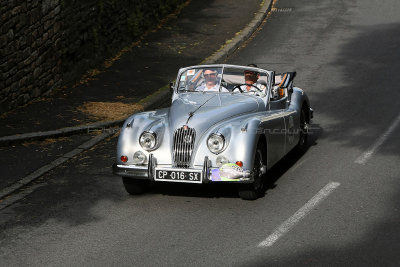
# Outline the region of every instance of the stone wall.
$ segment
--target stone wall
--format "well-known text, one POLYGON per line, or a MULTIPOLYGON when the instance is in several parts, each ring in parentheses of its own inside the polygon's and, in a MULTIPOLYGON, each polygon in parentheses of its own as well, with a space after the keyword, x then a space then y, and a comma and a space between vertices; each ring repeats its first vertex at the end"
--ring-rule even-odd
POLYGON ((31 100, 55 88, 60 87, 77 79, 88 69, 95 66, 120 49, 136 39, 146 30, 152 27, 163 17, 185 1, 180 0, 29 0, 0 0, 0 113, 10 110, 31 100))

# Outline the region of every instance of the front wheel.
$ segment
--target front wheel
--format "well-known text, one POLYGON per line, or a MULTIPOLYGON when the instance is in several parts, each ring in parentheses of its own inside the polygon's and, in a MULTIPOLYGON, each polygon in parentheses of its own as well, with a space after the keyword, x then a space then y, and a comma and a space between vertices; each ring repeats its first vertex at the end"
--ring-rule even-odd
POLYGON ((302 108, 300 115, 300 134, 299 141, 297 145, 297 149, 300 151, 305 151, 306 147, 307 147, 308 135, 309 125, 306 120, 305 110, 303 109, 302 108))
POLYGON ((144 180, 133 179, 125 177, 122 177, 123 182, 125 189, 129 194, 133 195, 137 195, 142 194, 149 190, 150 188, 150 181, 144 180))
POLYGON ((239 185, 238 189, 238 193, 241 199, 246 200, 254 200, 260 197, 263 191, 264 185, 264 178, 266 171, 265 146, 260 142, 257 146, 256 152, 255 152, 253 172, 254 174, 254 182, 250 184, 243 184, 239 185))

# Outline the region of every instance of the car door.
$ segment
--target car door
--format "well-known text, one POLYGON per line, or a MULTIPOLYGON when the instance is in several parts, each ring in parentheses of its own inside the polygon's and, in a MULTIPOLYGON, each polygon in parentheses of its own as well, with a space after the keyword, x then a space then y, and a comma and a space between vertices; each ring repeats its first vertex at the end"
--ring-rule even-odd
POLYGON ((269 116, 267 129, 268 137, 267 135, 268 141, 268 165, 272 166, 284 156, 286 150, 285 146, 286 142, 286 123, 285 119, 286 109, 286 102, 284 99, 278 100, 270 100, 268 104, 269 116))

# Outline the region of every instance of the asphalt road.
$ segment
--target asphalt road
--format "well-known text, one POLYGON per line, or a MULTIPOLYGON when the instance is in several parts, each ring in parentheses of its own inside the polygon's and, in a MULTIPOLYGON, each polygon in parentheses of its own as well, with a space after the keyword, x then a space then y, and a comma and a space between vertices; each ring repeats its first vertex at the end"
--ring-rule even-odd
POLYGON ((114 160, 116 137, 112 137, 45 175, 33 185, 36 189, 23 199, 0 211, 0 265, 71 265, 212 266, 291 266, 295 265, 344 266, 400 266, 400 234, 400 160, 400 110, 398 89, 400 62, 400 3, 394 0, 381 2, 369 0, 347 1, 312 0, 279 0, 274 7, 274 11, 258 33, 249 42, 230 57, 226 62, 242 64, 255 63, 262 67, 279 71, 297 71, 296 85, 306 90, 316 113, 309 148, 304 155, 290 154, 269 172, 269 185, 264 196, 256 201, 244 201, 238 198, 233 187, 172 185, 158 186, 148 194, 136 197, 127 196, 119 179, 112 175, 110 167, 114 160), (266 247, 259 244, 276 233, 279 238, 266 247))

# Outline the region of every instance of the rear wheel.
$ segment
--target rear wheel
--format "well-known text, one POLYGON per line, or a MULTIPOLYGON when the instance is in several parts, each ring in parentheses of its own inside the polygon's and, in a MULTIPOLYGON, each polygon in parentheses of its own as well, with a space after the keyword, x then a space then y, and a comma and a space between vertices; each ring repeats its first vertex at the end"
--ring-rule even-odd
POLYGON ((144 180, 133 179, 125 177, 122 177, 123 182, 125 189, 129 194, 133 195, 137 195, 142 194, 149 190, 150 188, 150 181, 144 180))
POLYGON ((239 185, 238 189, 238 193, 241 198, 245 200, 254 200, 260 197, 262 193, 264 186, 264 177, 266 172, 266 168, 265 147, 263 143, 259 142, 255 153, 253 170, 254 176, 254 182, 250 184, 243 184, 239 185))

